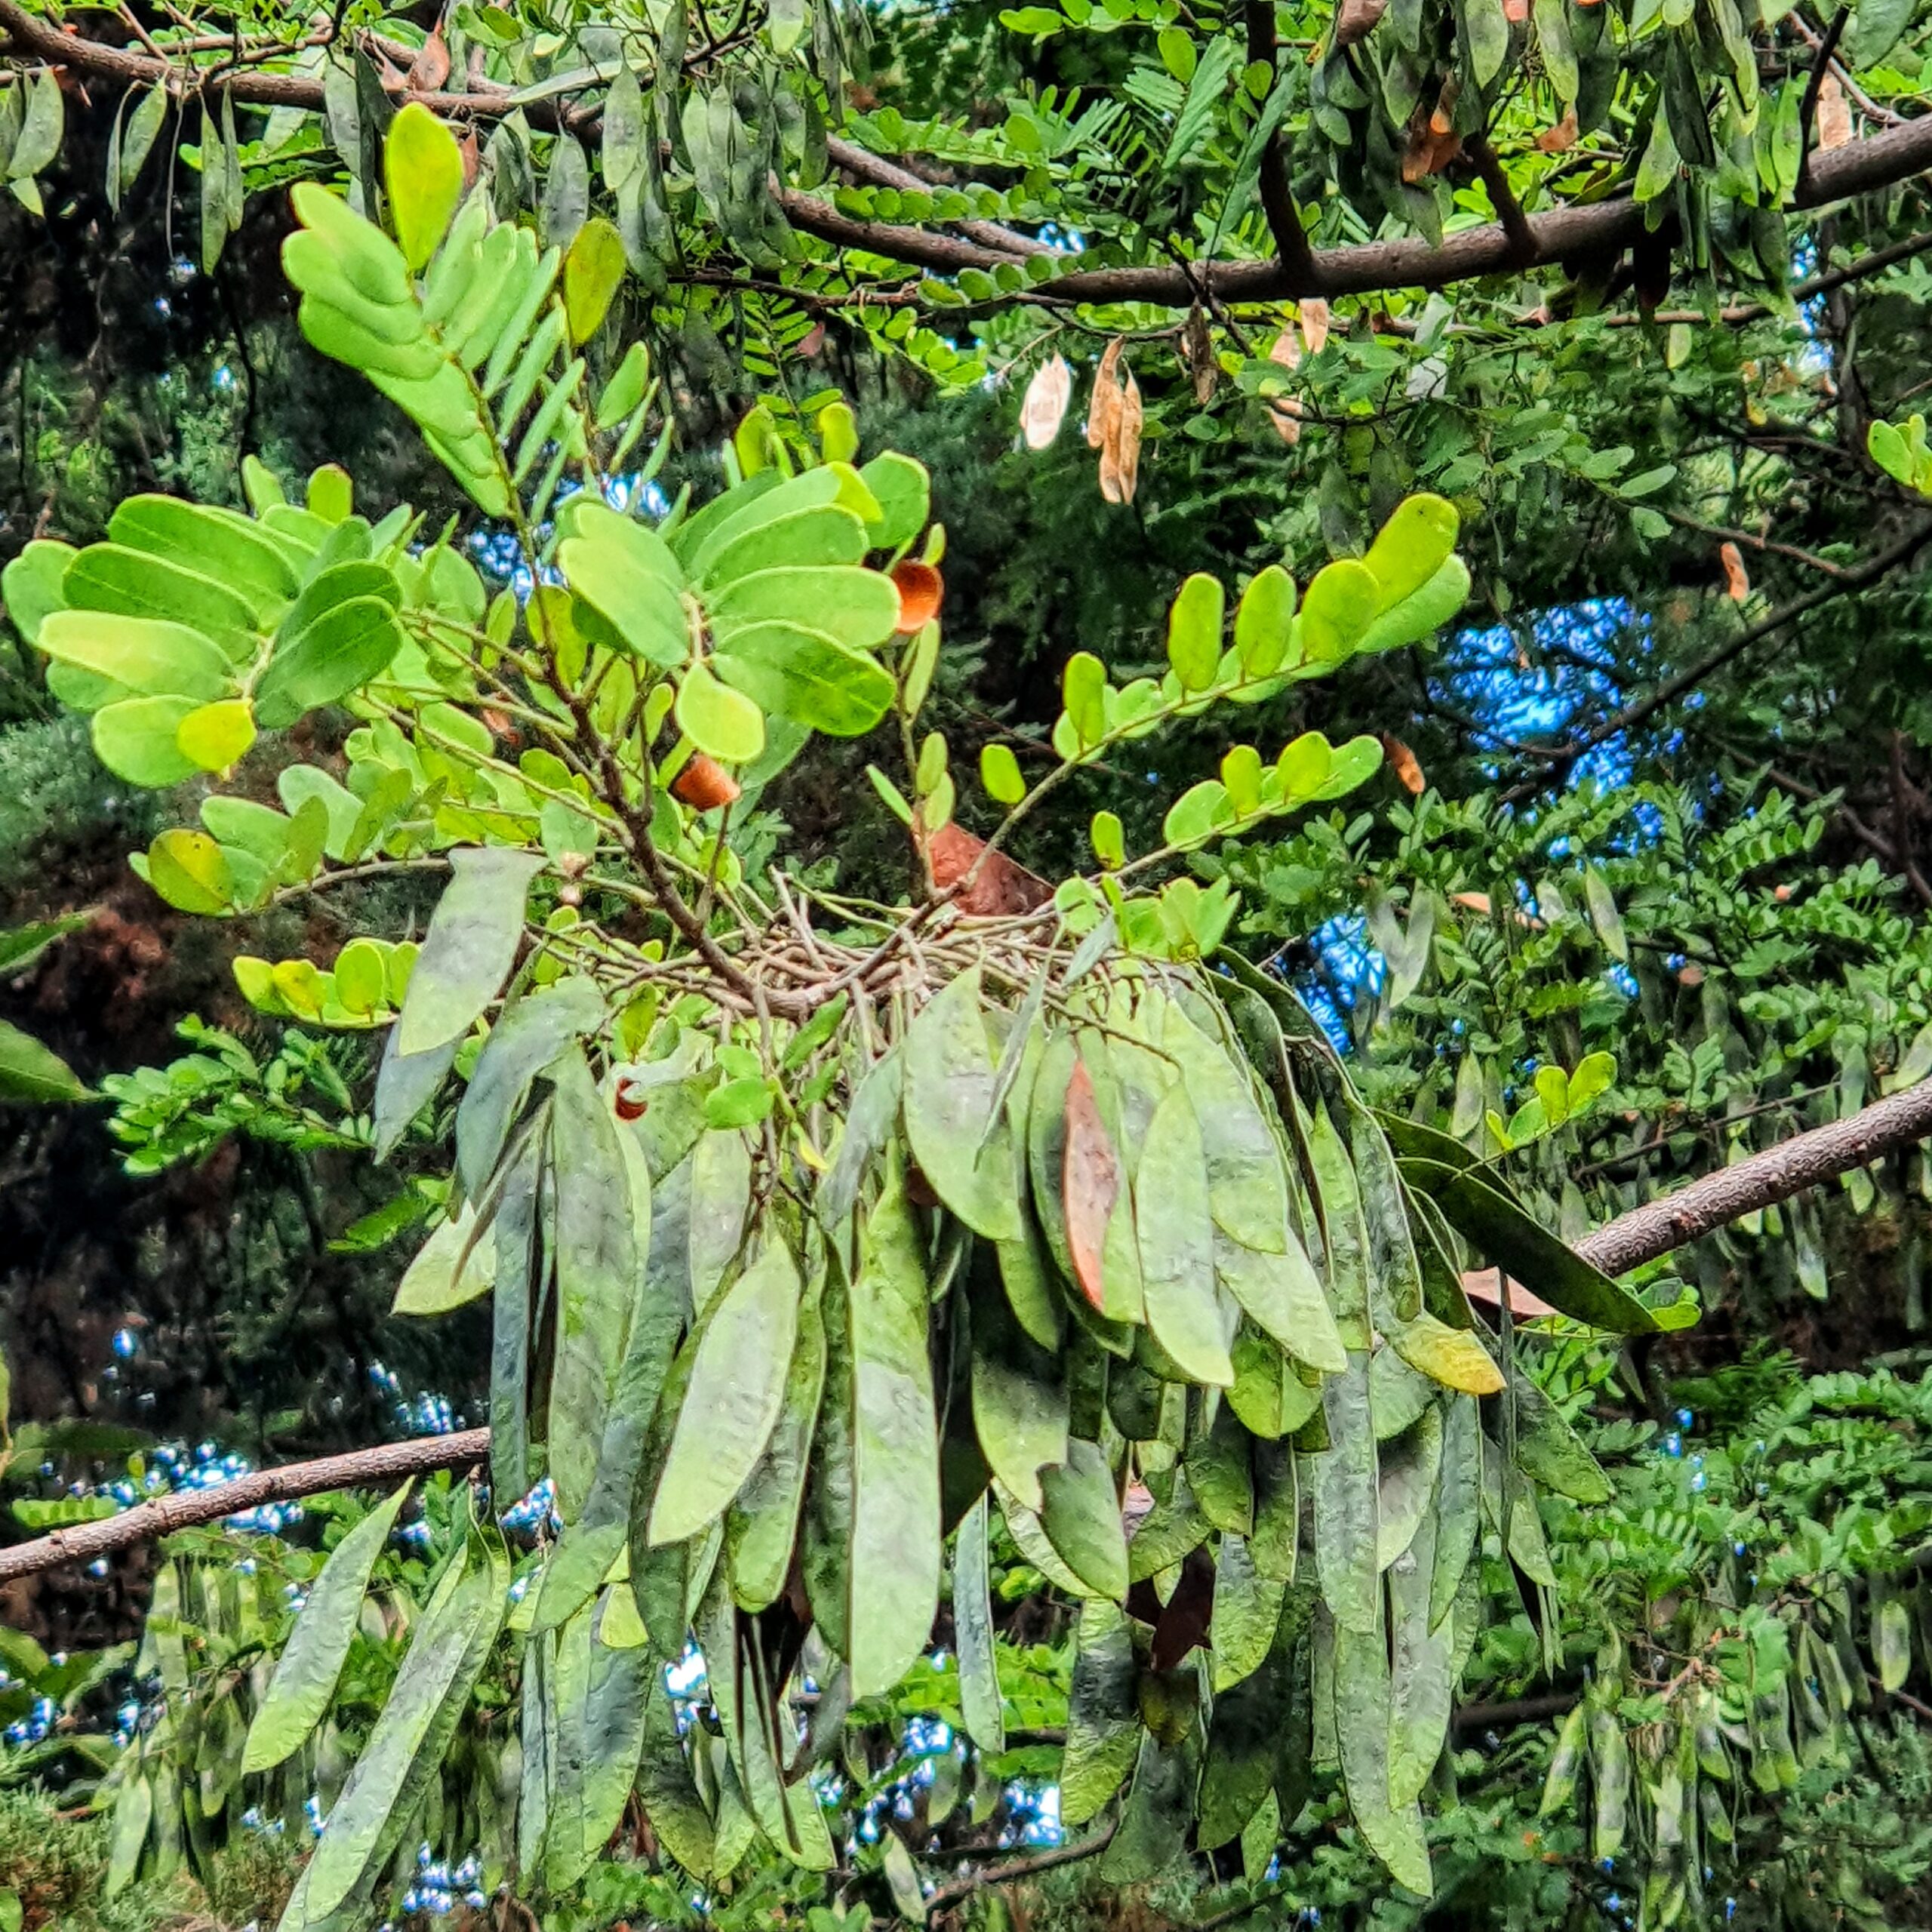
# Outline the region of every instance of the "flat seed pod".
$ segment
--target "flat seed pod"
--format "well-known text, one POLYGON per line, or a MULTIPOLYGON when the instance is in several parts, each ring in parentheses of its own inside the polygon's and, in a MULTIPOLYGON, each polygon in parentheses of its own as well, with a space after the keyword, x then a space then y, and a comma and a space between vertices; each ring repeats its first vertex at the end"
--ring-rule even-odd
POLYGON ((765 1450, 783 1411, 789 1366, 797 1337, 801 1289, 797 1264, 782 1239, 774 1237, 724 1292, 704 1327, 694 1337, 690 1379, 650 1515, 649 1539, 654 1546, 679 1542, 700 1532, 718 1518, 749 1478, 765 1450))
POLYGON ((852 1396, 853 1493, 849 1586, 851 1662, 855 1699, 888 1691, 918 1658, 928 1640, 938 1603, 941 1564, 937 1427, 928 1356, 928 1291, 918 1229, 901 1180, 894 1180, 868 1217, 862 1238, 860 1265, 850 1293, 852 1396))
POLYGON ((1037 1512, 1043 1506, 1039 1471, 1066 1460, 1068 1439, 1069 1395, 1063 1367, 1029 1340, 1001 1307, 983 1297, 974 1315, 971 1338, 971 1401, 978 1440, 987 1464, 996 1477, 1029 1508, 1037 1512))
POLYGON ((1259 1668, 1217 1694, 1208 1732, 1198 1802, 1198 1845, 1210 1851, 1241 1835, 1272 1795, 1294 1700, 1295 1682, 1303 1666, 1300 1639, 1305 1619, 1284 1608, 1278 1610, 1269 1635, 1269 1649, 1259 1668))
POLYGON ((1084 1823, 1097 1815, 1115 1795, 1134 1765, 1143 1735, 1136 1690, 1137 1674, 1131 1638, 1126 1618, 1115 1606, 1103 1601, 1090 1601, 1081 1606, 1069 1700, 1066 1740, 1060 1774, 1062 1819, 1069 1826, 1084 1823))
POLYGON ((1378 1447, 1378 1564, 1385 1571, 1415 1543, 1420 1528, 1434 1504, 1441 1458, 1442 1428, 1440 1411, 1432 1404, 1406 1432, 1378 1447))
POLYGON ((1412 1802, 1397 1806, 1390 1798, 1390 1689, 1389 1656, 1380 1620, 1361 1632, 1336 1623, 1334 1636, 1334 1719, 1344 1781, 1355 1825, 1399 1885, 1426 1897, 1432 1890, 1429 1860, 1419 1808, 1412 1802))
POLYGON ((1448 1615, 1472 1561, 1481 1519, 1481 1438, 1479 1410, 1474 1398, 1452 1398, 1444 1411, 1442 1457, 1438 1481, 1430 1596, 1431 1629, 1441 1625, 1448 1615))
POLYGON ((1346 1364, 1346 1350, 1323 1287, 1296 1234, 1284 1229, 1284 1245, 1272 1254, 1242 1245, 1217 1226, 1212 1245, 1216 1276, 1246 1315, 1290 1353, 1312 1367, 1338 1374, 1346 1364))
POLYGON ((823 1389, 808 1472, 799 1546, 800 1569, 817 1632, 835 1655, 846 1657, 851 1648, 850 1590, 851 1526, 853 1507, 853 1355, 848 1293, 841 1264, 832 1259, 821 1301, 826 1354, 823 1389))
POLYGON ((1129 1581, 1127 1547, 1121 1524, 1119 1497, 1112 1472, 1097 1444, 1076 1438, 1069 1441, 1066 1460, 1042 1469, 1039 1479, 1044 1504, 1039 1514, 1044 1530, 1070 1570, 1094 1591, 1117 1600, 1125 1598, 1129 1581))
POLYGON ((1338 1627, 1364 1633, 1377 1629, 1381 1620, 1377 1447, 1370 1410, 1367 1356, 1352 1352, 1346 1374, 1328 1378, 1324 1386, 1323 1412, 1331 1445, 1327 1451, 1303 1458, 1300 1474, 1313 1494, 1315 1555, 1322 1592, 1338 1627))
POLYGON ((823 1389, 826 1350, 819 1286, 808 1290, 799 1306, 798 1331, 786 1382, 780 1418, 763 1454, 725 1513, 725 1552, 733 1598, 743 1611, 758 1611, 777 1601, 783 1591, 792 1559, 809 1458, 823 1389))
POLYGON ((1287 1589, 1284 1582, 1263 1577, 1257 1569, 1244 1537, 1224 1533, 1217 1553, 1209 1642, 1214 1654, 1214 1683, 1217 1694, 1240 1683, 1259 1669, 1268 1655, 1281 1615, 1287 1589))
POLYGON ((1016 1174, 1008 1128, 996 1109, 995 1069, 983 1015, 980 977, 977 968, 953 979, 924 1009, 909 1032, 905 1047, 904 1117, 908 1143, 922 1173, 940 1199, 974 1231, 992 1241, 1017 1239, 1021 1232, 1016 1174))
POLYGON ((1434 1516, 1426 1513, 1411 1546, 1392 1566, 1386 1577, 1391 1638, 1392 1680, 1389 1783, 1391 1802, 1400 1807, 1420 1797, 1447 1740, 1456 1677, 1453 1626, 1447 1621, 1431 1629, 1429 1603, 1436 1525, 1434 1516))
POLYGON ((996 1756, 1005 1749, 1005 1732, 989 1592, 988 1560, 989 1505, 983 1492, 970 1509, 957 1534, 953 1570, 953 1610, 962 1714, 968 1734, 983 1752, 996 1756))
POLYGON ((1200 1128, 1185 1088, 1177 1084, 1160 1100, 1151 1120, 1140 1163, 1134 1201, 1146 1320, 1161 1346, 1194 1381, 1225 1387, 1234 1380, 1229 1348, 1232 1334, 1214 1289, 1213 1226, 1200 1128))

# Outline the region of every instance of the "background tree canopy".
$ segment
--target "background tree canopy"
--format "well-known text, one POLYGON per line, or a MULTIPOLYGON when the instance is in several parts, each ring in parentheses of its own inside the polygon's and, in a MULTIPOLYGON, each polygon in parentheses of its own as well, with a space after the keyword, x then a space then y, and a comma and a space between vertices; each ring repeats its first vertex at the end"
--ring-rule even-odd
POLYGON ((1932 1111, 1932 722, 1922 712, 1927 23, 1902 0, 1817 13, 1700 0, 869 9, 861 5, 44 8, 0 0, 0 586, 12 648, 0 738, 10 1517, 0 1646, 0 1922, 35 1927, 497 1925, 912 1923, 1811 1927, 1920 1923, 1932 1866, 1932 1507, 1923 1267, 1932 1111))

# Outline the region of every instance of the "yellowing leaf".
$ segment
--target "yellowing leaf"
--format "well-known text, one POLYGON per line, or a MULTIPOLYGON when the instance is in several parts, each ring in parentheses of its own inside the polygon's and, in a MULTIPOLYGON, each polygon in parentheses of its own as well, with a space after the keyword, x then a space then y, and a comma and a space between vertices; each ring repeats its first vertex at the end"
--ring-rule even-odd
POLYGON ((626 265, 621 237, 614 226, 601 217, 594 217, 578 229, 565 260, 563 273, 565 309, 570 340, 573 346, 586 341, 599 328, 623 278, 626 265))
POLYGON ((464 171, 457 137, 426 106, 413 101, 402 109, 392 124, 383 148, 384 177, 392 218, 405 262, 413 274, 426 267, 450 224, 462 192, 464 171))
POLYGON ((228 911, 234 887, 225 854, 214 840, 201 832, 177 827, 164 832, 154 840, 146 856, 148 881, 157 894, 170 904, 186 912, 210 914, 228 911))
POLYGON ((255 741, 256 726, 251 707, 245 699, 223 700, 196 708, 181 720, 175 735, 178 749, 201 769, 211 772, 226 772, 245 755, 255 741))

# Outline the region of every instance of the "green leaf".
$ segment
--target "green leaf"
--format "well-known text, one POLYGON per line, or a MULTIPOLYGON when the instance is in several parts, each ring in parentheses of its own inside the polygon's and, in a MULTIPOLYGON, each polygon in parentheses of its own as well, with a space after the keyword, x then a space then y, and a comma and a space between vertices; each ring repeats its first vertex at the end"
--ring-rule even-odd
POLYGON ((928 1293, 918 1232, 900 1178, 894 1177, 867 1218, 862 1235, 859 1269, 850 1287, 853 1481, 850 1529, 848 1657, 855 1700, 888 1692, 925 1650, 938 1604, 942 1559, 937 1428, 929 1360, 928 1293))
POLYGON ((908 1143, 922 1173, 941 1199, 974 1231, 995 1241, 1016 1238, 1020 1232, 1016 1169, 1008 1128, 997 1106, 995 1069, 983 1017, 981 977, 977 966, 949 982, 913 1022, 905 1048, 904 1113, 908 1143))
POLYGON ((618 229, 601 216, 586 221, 571 240, 563 263, 564 295, 569 341, 574 348, 588 340, 601 326, 624 276, 627 263, 618 229))
POLYGON ((652 1506, 649 1533, 654 1545, 678 1542, 700 1533, 722 1515, 762 1457, 784 1407, 786 1380, 797 1337, 801 1285, 797 1265, 785 1242, 774 1235, 721 1296, 696 1340, 688 1386, 652 1506))
POLYGON ((383 148, 383 170, 391 217, 405 263, 411 272, 420 273, 427 265, 448 230, 463 192, 463 167, 458 142, 451 131, 423 104, 412 100, 398 112, 389 130, 383 148))
POLYGON ((1524 1210, 1473 1172, 1457 1171, 1433 1160, 1409 1158, 1402 1162, 1404 1177, 1434 1199, 1456 1229, 1485 1257, 1571 1318, 1615 1334, 1655 1333, 1657 1321, 1643 1304, 1533 1220, 1524 1210))
POLYGON ((219 697, 232 688, 231 666, 216 646, 198 632, 177 623, 100 611, 60 609, 49 612, 38 626, 38 647, 57 663, 74 665, 112 683, 116 695, 182 697, 202 703, 219 697))
POLYGON ((63 1060, 41 1043, 7 1022, 0 1021, 0 1100, 52 1103, 88 1098, 91 1091, 63 1060))
POLYGON ((981 747, 980 768, 982 785, 992 801, 1006 807, 1016 804, 1025 795, 1026 786, 1015 755, 1009 745, 992 740, 981 747))
POLYGON ((1435 577, 1452 554, 1460 524, 1455 506, 1441 497, 1423 493, 1406 498, 1386 521, 1364 561, 1380 586, 1379 610, 1386 611, 1414 594, 1435 577))
POLYGON ((700 751, 727 764, 746 764, 757 758, 765 746, 764 713, 752 700, 721 681, 702 661, 689 665, 679 683, 674 712, 679 728, 700 751))
POLYGON ((560 546, 558 561, 571 589, 601 615, 626 645, 648 663, 666 669, 684 664, 690 652, 690 623, 680 592, 683 577, 674 555, 654 531, 601 505, 590 504, 576 512, 571 524, 575 534, 560 546))
POLYGON ((1383 604, 1383 583, 1364 562, 1345 558, 1326 565, 1310 582, 1303 598, 1300 619, 1304 660, 1318 665, 1339 663, 1359 647, 1383 604))
POLYGON ((176 734, 182 720, 196 708, 194 700, 183 697, 158 697, 122 700, 106 705, 93 715, 91 736, 96 754, 111 772, 135 785, 158 789, 180 783, 195 775, 200 768, 178 748, 176 734))
POLYGON ((62 594, 69 608, 111 612, 180 623, 209 638, 235 663, 251 660, 260 646, 254 611, 238 592, 198 571, 128 546, 104 542, 91 546, 75 556, 62 581, 62 594))
POLYGON ((280 639, 257 688, 256 713, 265 728, 284 728, 309 710, 344 699, 381 675, 403 645, 404 636, 389 601, 375 595, 357 595, 321 610, 304 628, 280 639))
POLYGON ((255 617, 265 628, 272 625, 300 588, 300 580, 285 550, 255 522, 229 511, 208 507, 164 495, 141 494, 122 500, 109 522, 108 535, 113 543, 170 561, 186 570, 217 580, 246 599, 255 617))
POLYGON ((869 534, 873 548, 890 550, 910 542, 925 526, 930 514, 930 488, 926 469, 911 457, 888 451, 872 460, 859 471, 859 476, 878 507, 880 516, 871 523, 869 534))
MULTIPOLYGON (((455 1119, 456 1170, 466 1195, 472 1201, 483 1198, 503 1149, 512 1121, 522 1108, 533 1081, 554 1063, 572 1042, 595 1030, 605 1015, 604 1001, 593 980, 574 974, 508 1004, 492 1029, 472 1069, 455 1119)), ((346 949, 335 968, 340 992, 346 949)))
POLYGON ((1236 613, 1234 645, 1244 677, 1254 681, 1270 677, 1285 664, 1291 644, 1297 596, 1294 579, 1281 566, 1270 565, 1257 574, 1244 590, 1236 613))
POLYGON ((1225 1387, 1234 1380, 1229 1349, 1233 1325, 1215 1291, 1214 1229, 1201 1130, 1184 1085, 1176 1084, 1161 1098, 1149 1124, 1133 1190, 1147 1322, 1161 1346, 1192 1380, 1225 1387))
POLYGON ((805 624, 773 621, 747 626, 720 644, 712 662, 722 681, 742 691, 765 712, 834 736, 854 737, 874 729, 891 706, 896 689, 891 675, 873 660, 846 647, 826 632, 805 624))
POLYGON ((73 546, 54 539, 32 539, 0 572, 0 598, 15 629, 29 645, 37 645, 46 617, 67 605, 63 583, 68 567, 79 553, 73 546))
POLYGON ((510 971, 521 937, 528 885, 544 862, 541 854, 502 848, 469 848, 451 852, 452 877, 435 909, 416 962, 395 1032, 398 1054, 420 1056, 461 1039, 498 992, 510 971))
POLYGON ((1169 662, 1183 691, 1192 694, 1207 689, 1214 684, 1220 663, 1224 614, 1224 589, 1219 580, 1205 573, 1196 573, 1186 580, 1170 611, 1167 645, 1169 662))
POLYGON ((718 650, 735 651, 738 633, 771 623, 807 626, 852 651, 861 651, 882 644, 894 635, 900 612, 899 594, 891 578, 875 571, 848 565, 764 568, 736 578, 712 594, 708 611, 718 650))
POLYGON ((303 1745, 325 1715, 355 1634, 374 1564, 386 1545, 409 1488, 406 1482, 383 1503, 361 1517, 336 1546, 309 1591, 248 1734, 241 1766, 245 1774, 260 1773, 283 1762, 303 1745))

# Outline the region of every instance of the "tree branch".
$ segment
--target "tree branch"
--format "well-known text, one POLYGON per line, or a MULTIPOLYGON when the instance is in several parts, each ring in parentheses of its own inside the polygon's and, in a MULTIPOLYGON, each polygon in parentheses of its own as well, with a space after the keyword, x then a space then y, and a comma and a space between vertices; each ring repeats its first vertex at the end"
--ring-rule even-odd
POLYGON ((1932 1079, 1867 1106, 1845 1119, 1801 1133, 1740 1163, 1715 1171, 1673 1194, 1641 1206, 1607 1223, 1577 1244, 1577 1253, 1608 1275, 1618 1275, 1750 1214, 1774 1205, 1824 1181, 1867 1165, 1891 1150, 1932 1137, 1932 1079))
MULTIPOLYGON (((1282 270, 1306 285, 1303 293, 1318 296, 1324 288, 1322 274, 1301 223, 1287 179, 1278 127, 1266 141, 1259 164, 1257 192, 1282 270)), ((1275 0, 1246 0, 1247 57, 1249 65, 1266 63, 1272 77, 1275 70, 1278 48, 1275 0)))
MULTIPOLYGON (((1550 210, 1524 219, 1530 250, 1500 222, 1463 230, 1435 246, 1419 238, 1307 251, 1298 261, 1286 229, 1275 239, 1288 251, 1281 260, 1198 262, 1186 272, 1171 265, 1071 271, 1039 286, 1033 299, 1055 303, 1140 302, 1185 310, 1204 291, 1224 303, 1272 302, 1302 297, 1437 288, 1497 273, 1558 264, 1575 254, 1616 251, 1644 233, 1644 209, 1622 198, 1550 210)), ((913 226, 853 220, 816 196, 780 186, 779 203, 795 227, 832 244, 945 274, 1020 261, 1031 251, 1016 238, 995 247, 913 226)), ((1814 208, 1890 186, 1932 168, 1932 114, 1820 155, 1791 199, 1794 211, 1814 208)), ((133 85, 183 77, 173 62, 65 32, 13 0, 0 0, 0 22, 10 54, 133 85)), ((527 102, 519 94, 470 94, 397 88, 391 94, 456 119, 497 119, 521 107, 536 122, 590 132, 595 113, 572 114, 552 101, 527 102)), ((227 94, 238 103, 320 110, 324 87, 319 77, 246 69, 201 76, 208 92, 227 94)))
POLYGON ((1816 110, 1823 81, 1832 65, 1836 48, 1850 18, 1850 8, 1842 5, 1833 17, 1817 48, 1814 63, 1801 103, 1800 115, 1801 155, 1798 180, 1801 190, 1808 182, 1816 110))
POLYGON ((1105 1849, 1113 1837, 1118 1826, 1111 1823, 1088 1837, 956 1878, 936 1888, 927 1900, 927 1917, 990 1887, 1005 1884, 1092 1856, 1105 1849))
POLYGON ((1547 761, 1547 769, 1537 780, 1515 786, 1503 795, 1505 803, 1520 802, 1565 773, 1591 750, 1645 721, 1755 645, 1841 595, 1869 586, 1913 553, 1932 534, 1932 527, 1921 524, 1860 565, 1847 568, 1838 577, 1743 630, 1706 655, 1669 678, 1647 695, 1629 703, 1568 743, 1534 753, 1547 761))
POLYGON ((83 1563, 153 1538, 220 1519, 260 1505, 441 1471, 468 1469, 488 1460, 490 1431, 482 1428, 338 1454, 252 1473, 211 1488, 186 1491, 140 1504, 114 1517, 65 1528, 0 1551, 0 1583, 71 1562, 83 1563))

